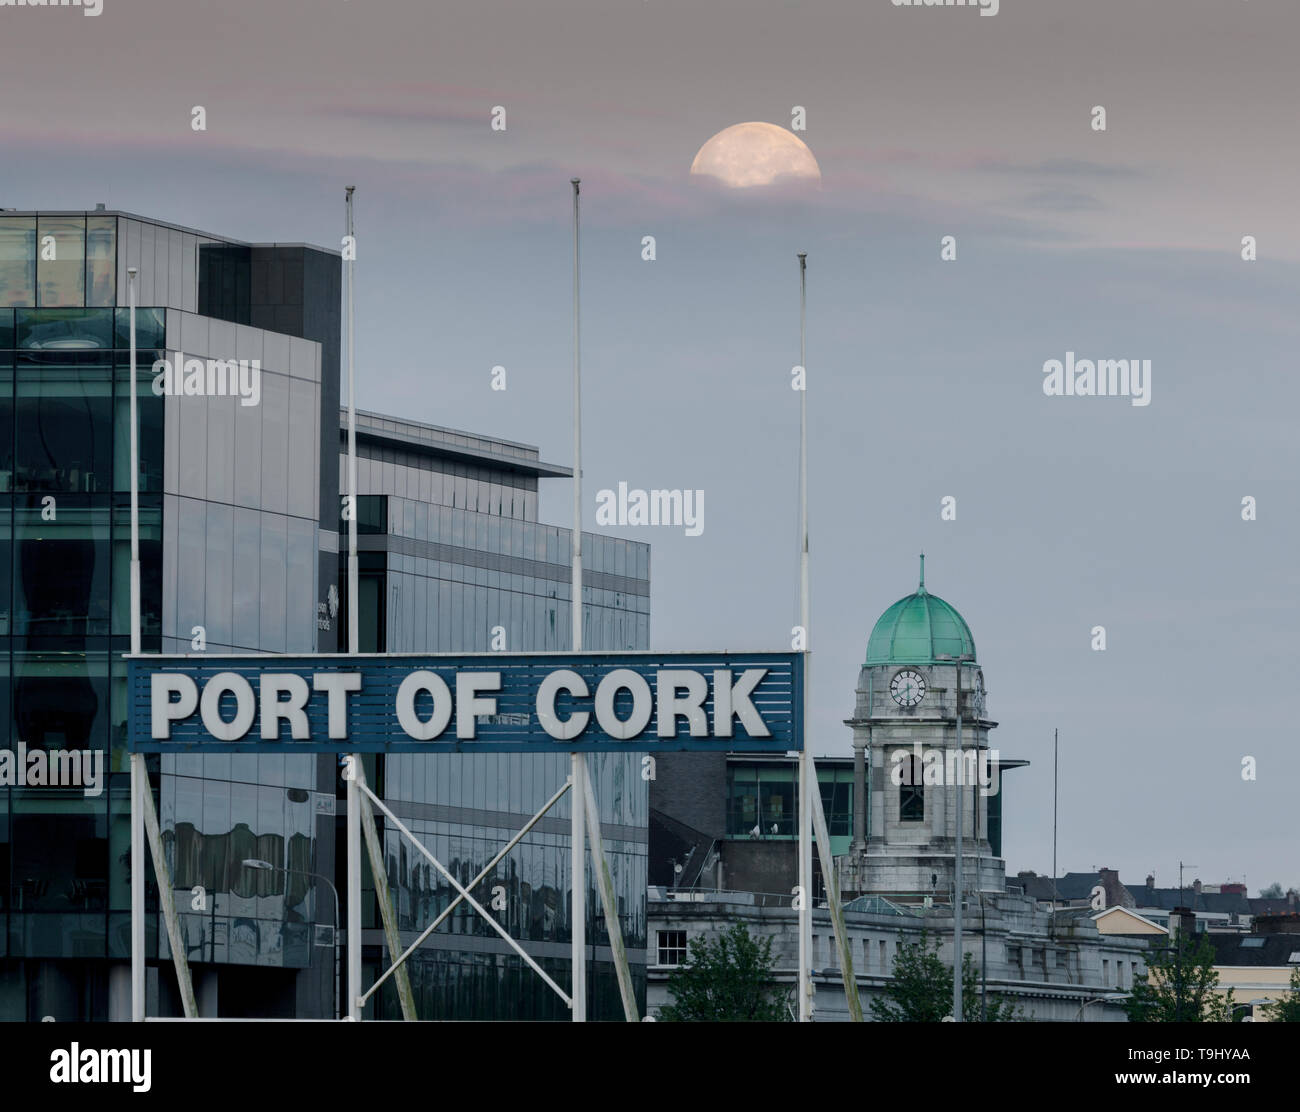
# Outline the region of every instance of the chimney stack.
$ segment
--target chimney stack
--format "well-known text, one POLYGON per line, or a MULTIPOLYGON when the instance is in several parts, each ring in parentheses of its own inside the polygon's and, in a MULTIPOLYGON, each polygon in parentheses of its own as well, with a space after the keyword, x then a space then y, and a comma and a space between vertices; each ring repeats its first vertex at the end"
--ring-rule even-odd
POLYGON ((1196 926, 1196 916, 1191 909, 1184 907, 1178 907, 1171 911, 1169 919, 1169 927, 1171 939, 1176 939, 1184 932, 1195 934, 1196 926))

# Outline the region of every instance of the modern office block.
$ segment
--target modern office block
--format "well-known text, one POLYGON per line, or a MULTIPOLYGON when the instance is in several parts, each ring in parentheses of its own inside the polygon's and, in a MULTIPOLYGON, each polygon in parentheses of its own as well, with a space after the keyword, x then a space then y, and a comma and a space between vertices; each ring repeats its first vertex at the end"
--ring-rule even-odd
MULTIPOLYGON (((536 448, 368 413, 357 414, 361 651, 392 652, 562 651, 571 647, 571 531, 536 522, 537 480, 568 475, 569 470, 540 462, 536 448)), ((475 876, 569 776, 565 754, 401 755, 368 762, 387 804, 464 884, 475 876)), ((467 904, 462 903, 409 962, 420 1018, 568 1018, 561 1000, 467 904)), ((498 919, 561 986, 569 984, 569 800, 566 795, 474 891, 486 907, 495 897, 498 919)), ((648 789, 637 754, 589 759, 637 995, 644 1001, 648 789)), ((598 651, 649 648, 649 545, 584 533, 584 647, 598 651)), ((457 895, 451 885, 393 829, 385 834, 385 852, 405 945, 457 895)), ((622 1016, 599 899, 588 869, 589 1009, 592 1019, 622 1016)), ((377 1015, 400 1018, 395 995, 384 989, 377 1015)), ((375 928, 366 939, 378 963, 383 932, 375 928)), ((340 483, 346 486, 345 456, 340 459, 340 483)), ((340 560, 340 582, 346 582, 346 558, 340 560)))
MULTIPOLYGON (((128 1018, 130 870, 124 663, 130 643, 129 268, 135 268, 143 646, 145 653, 335 652, 346 648, 346 532, 340 519, 340 314, 342 262, 338 252, 300 245, 249 244, 103 208, 92 212, 0 212, 0 1020, 128 1018), (26 777, 29 764, 83 773, 95 782, 57 785, 26 777)), ((569 646, 569 531, 536 522, 538 480, 569 475, 527 446, 365 413, 359 417, 362 651, 408 652, 562 650, 569 646)), ((202 1015, 320 1018, 333 1015, 335 926, 331 884, 343 892, 343 791, 331 756, 226 754, 148 758, 183 936, 202 1015)), ((568 775, 564 756, 404 757, 370 762, 369 775, 389 804, 465 882, 480 869, 568 775)), ((421 1018, 567 1018, 560 1001, 487 926, 460 907, 410 964, 421 1018)), ((498 867, 481 889, 510 929, 560 984, 568 984, 568 803, 563 800, 498 867)), ((630 959, 643 998, 648 787, 632 757, 591 761, 630 959)), ((648 649, 648 545, 586 535, 586 647, 648 649)), ((384 831, 389 876, 407 942, 448 902, 450 889, 392 829, 384 831)), ((146 878, 149 1014, 180 1014, 152 866, 146 878)), ((590 877, 591 1015, 618 1015, 618 999, 590 877)), ((382 942, 372 888, 366 904, 367 984, 380 966, 382 942)), ((367 1015, 396 1014, 386 989, 367 1015)))

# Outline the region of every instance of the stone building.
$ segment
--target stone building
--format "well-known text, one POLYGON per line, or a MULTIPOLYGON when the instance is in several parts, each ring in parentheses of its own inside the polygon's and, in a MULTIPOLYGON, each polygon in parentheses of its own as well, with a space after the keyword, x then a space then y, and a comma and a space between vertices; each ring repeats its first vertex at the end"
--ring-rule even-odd
MULTIPOLYGON (((853 758, 818 758, 818 781, 841 890, 856 988, 864 1005, 887 986, 899 945, 917 941, 923 931, 940 939, 942 961, 955 960, 958 814, 962 826, 962 952, 971 955, 984 991, 1020 1002, 1027 1020, 1123 1020, 1122 997, 1145 970, 1146 938, 1101 932, 1091 909, 1051 909, 1014 882, 1008 886, 1002 848, 1004 776, 1027 761, 1003 758, 989 742, 997 723, 989 716, 984 676, 970 628, 954 607, 925 589, 923 557, 918 590, 891 605, 874 625, 856 687, 852 718, 853 758)), ((790 894, 796 882, 795 763, 773 758, 751 777, 749 757, 692 754, 663 756, 651 794, 648 1004, 651 1012, 669 1001, 667 981, 693 936, 714 934, 741 920, 754 933, 772 938, 778 982, 797 981, 797 917, 790 894)), ((824 889, 818 882, 812 962, 819 1019, 848 1019, 848 1010, 824 889)))

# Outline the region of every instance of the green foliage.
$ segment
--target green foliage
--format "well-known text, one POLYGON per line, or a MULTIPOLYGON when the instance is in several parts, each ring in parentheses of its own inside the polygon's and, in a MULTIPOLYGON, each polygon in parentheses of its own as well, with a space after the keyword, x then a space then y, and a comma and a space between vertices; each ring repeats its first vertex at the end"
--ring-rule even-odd
POLYGON ((1282 884, 1277 881, 1265 887, 1261 888, 1259 894, 1260 898, 1271 899, 1280 899, 1285 895, 1282 884))
POLYGON ((1148 971, 1135 982, 1130 997, 1123 1005, 1130 1022, 1230 1022, 1234 1020, 1232 989, 1223 997, 1217 991, 1218 975, 1214 968, 1215 950, 1207 935, 1183 932, 1167 947, 1149 952, 1148 971))
POLYGON ((687 963, 670 975, 667 987, 674 1002, 659 1010, 660 1021, 749 1022, 787 1021, 790 1017, 786 1001, 789 993, 781 991, 774 981, 770 937, 757 940, 751 937, 743 923, 736 923, 723 933, 707 941, 701 937, 691 938, 687 963))
POLYGON ((1300 965, 1291 970, 1288 994, 1261 1008, 1264 1019, 1273 1022, 1300 1022, 1300 965))
MULTIPOLYGON (((870 1004, 873 1017, 881 1022, 940 1022, 952 1013, 953 971, 939 957, 940 941, 923 931, 918 942, 908 943, 900 936, 885 998, 874 998, 870 1004)), ((988 1023, 1024 1020, 1023 1007, 996 995, 988 996, 986 1008, 982 1006, 978 973, 970 953, 963 954, 962 981, 964 1022, 980 1022, 985 1010, 988 1023)))

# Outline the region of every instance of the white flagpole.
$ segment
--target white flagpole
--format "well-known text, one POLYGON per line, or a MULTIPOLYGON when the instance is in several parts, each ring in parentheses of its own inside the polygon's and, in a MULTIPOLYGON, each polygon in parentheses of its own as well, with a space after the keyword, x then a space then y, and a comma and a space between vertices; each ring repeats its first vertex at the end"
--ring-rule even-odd
MULTIPOLYGON (((572 753, 571 758, 571 908, 572 1022, 586 1021, 586 977, 585 786, 587 775, 585 753, 572 753)), ((582 498, 580 368, 579 200, 580 179, 571 179, 573 190, 573 438, 574 445, 571 611, 572 649, 576 653, 583 649, 582 604, 582 498)))
MULTIPOLYGON (((347 230, 349 253, 347 279, 348 387, 348 493, 350 497, 348 520, 348 653, 354 655, 359 652, 359 570, 357 550, 357 516, 358 512, 355 419, 354 268, 356 254, 353 215, 353 185, 346 187, 347 230)), ((348 875, 347 911, 347 960, 348 1020, 359 1021, 362 972, 361 951, 362 936, 361 915, 361 801, 355 776, 346 779, 346 852, 348 875)), ((354 766, 360 766, 361 754, 349 756, 354 766)))
MULTIPOLYGON (((145 881, 143 792, 149 790, 143 753, 131 752, 130 757, 131 946, 132 1021, 143 1022, 145 1018, 145 881)), ((130 435, 129 439, 131 559, 130 568, 130 636, 131 654, 138 656, 141 652, 141 614, 139 546, 137 378, 136 288, 137 268, 128 267, 129 307, 129 361, 130 435)))
POLYGON ((818 789, 812 782, 810 744, 810 606, 807 445, 806 288, 806 253, 799 253, 800 291, 801 367, 803 371, 803 388, 800 393, 800 449, 799 472, 800 526, 800 607, 804 640, 803 665, 804 704, 803 727, 803 746, 799 754, 799 794, 798 881, 802 896, 798 924, 798 1019, 806 1022, 812 1018, 812 987, 810 973, 812 957, 811 934, 813 889, 811 792, 818 789))

